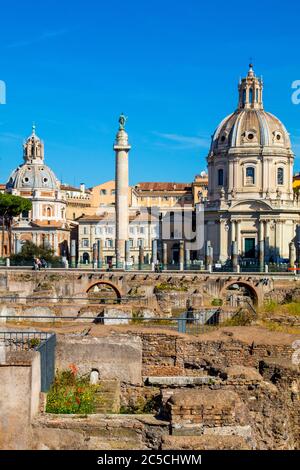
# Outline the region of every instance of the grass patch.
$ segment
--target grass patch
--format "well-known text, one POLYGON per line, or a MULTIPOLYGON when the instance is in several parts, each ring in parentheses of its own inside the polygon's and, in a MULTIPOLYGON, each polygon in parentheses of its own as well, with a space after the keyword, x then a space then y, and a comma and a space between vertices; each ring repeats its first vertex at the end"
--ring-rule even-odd
POLYGON ((135 402, 131 402, 127 405, 126 406, 122 405, 120 408, 120 414, 152 414, 158 411, 158 403, 160 398, 159 395, 151 397, 147 398, 139 397, 135 402))
POLYGON ((224 322, 222 322, 221 326, 246 326, 251 325, 251 324, 254 319, 254 318, 253 314, 246 310, 241 309, 240 311, 236 313, 233 317, 229 319, 224 322))
POLYGON ((263 314, 279 314, 296 316, 300 316, 300 302, 292 302, 280 304, 272 300, 265 303, 261 312, 263 314))
POLYGON ((277 322, 266 320, 262 320, 260 323, 261 326, 271 331, 284 333, 293 334, 300 334, 300 327, 295 327, 291 326, 283 325, 277 322))
POLYGON ((180 291, 187 292, 188 290, 188 286, 183 284, 181 285, 176 285, 171 283, 167 283, 165 282, 163 283, 157 284, 154 289, 154 293, 162 292, 175 291, 180 291))

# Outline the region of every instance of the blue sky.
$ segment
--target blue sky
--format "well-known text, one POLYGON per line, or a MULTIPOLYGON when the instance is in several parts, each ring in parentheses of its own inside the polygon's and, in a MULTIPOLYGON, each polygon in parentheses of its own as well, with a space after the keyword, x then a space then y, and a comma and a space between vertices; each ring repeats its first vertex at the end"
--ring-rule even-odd
POLYGON ((247 74, 249 58, 253 58, 255 72, 264 77, 264 99, 265 109, 277 115, 284 123, 290 132, 296 155, 295 170, 300 170, 300 107, 291 103, 292 81, 300 79, 299 60, 300 33, 299 29, 300 5, 294 1, 253 1, 249 3, 230 1, 203 2, 194 0, 176 1, 165 0, 63 1, 42 1, 6 2, 0 0, 0 79, 5 81, 7 88, 7 105, 0 105, 0 181, 5 183, 11 171, 22 161, 22 141, 31 131, 32 122, 36 122, 37 134, 45 141, 46 161, 53 169, 58 178, 70 184, 85 182, 89 187, 114 177, 114 155, 112 149, 119 114, 123 112, 128 116, 127 129, 132 147, 130 155, 130 183, 142 181, 189 181, 206 166, 205 160, 211 135, 220 120, 236 108, 238 78, 247 74))

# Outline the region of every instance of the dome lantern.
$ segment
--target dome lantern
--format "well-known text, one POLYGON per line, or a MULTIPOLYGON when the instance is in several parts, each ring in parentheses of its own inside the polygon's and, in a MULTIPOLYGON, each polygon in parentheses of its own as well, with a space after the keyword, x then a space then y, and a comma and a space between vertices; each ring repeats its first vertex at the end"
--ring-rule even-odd
POLYGON ((240 81, 238 87, 239 94, 239 98, 238 109, 263 109, 262 93, 263 89, 263 84, 262 80, 255 75, 253 68, 253 64, 251 62, 249 65, 249 70, 247 76, 240 81))
POLYGON ((33 123, 32 129, 32 133, 26 140, 23 145, 23 157, 25 162, 31 164, 40 163, 38 164, 43 164, 44 160, 44 145, 42 141, 36 134, 36 127, 33 123))

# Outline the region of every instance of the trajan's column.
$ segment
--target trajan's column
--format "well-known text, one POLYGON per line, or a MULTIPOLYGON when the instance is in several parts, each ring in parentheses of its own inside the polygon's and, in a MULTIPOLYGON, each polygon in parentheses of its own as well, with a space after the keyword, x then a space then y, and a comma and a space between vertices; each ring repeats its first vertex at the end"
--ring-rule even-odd
POLYGON ((128 154, 131 148, 131 147, 128 143, 128 136, 125 130, 126 118, 122 113, 119 118, 119 129, 116 137, 116 141, 114 146, 116 167, 115 178, 116 189, 115 198, 116 222, 116 238, 115 242, 116 262, 116 267, 123 267, 125 264, 125 242, 128 238, 129 211, 128 210, 128 192, 129 188, 128 169, 128 154))

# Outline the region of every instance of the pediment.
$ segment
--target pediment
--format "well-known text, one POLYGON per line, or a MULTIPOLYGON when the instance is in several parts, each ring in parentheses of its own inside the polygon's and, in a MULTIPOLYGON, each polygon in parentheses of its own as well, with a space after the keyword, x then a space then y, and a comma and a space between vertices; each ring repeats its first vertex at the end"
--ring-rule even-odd
POLYGON ((234 202, 229 210, 230 212, 243 211, 247 211, 251 212, 256 211, 268 211, 272 210, 272 206, 267 201, 259 200, 243 200, 245 201, 240 201, 234 202))

